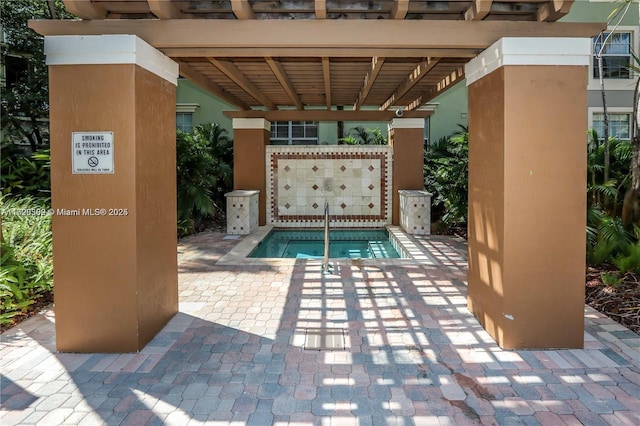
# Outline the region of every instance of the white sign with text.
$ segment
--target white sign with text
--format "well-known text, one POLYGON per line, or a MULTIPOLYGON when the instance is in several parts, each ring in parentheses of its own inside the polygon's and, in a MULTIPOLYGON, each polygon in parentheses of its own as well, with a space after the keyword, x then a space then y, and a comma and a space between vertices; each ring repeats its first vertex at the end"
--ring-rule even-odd
POLYGON ((114 174, 114 147, 113 132, 72 132, 72 169, 74 174, 114 174))

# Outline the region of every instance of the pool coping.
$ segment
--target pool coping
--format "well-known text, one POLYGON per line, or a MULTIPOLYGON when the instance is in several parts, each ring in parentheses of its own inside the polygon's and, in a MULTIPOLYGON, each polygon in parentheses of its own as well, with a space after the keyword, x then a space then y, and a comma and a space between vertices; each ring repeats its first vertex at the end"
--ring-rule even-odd
MULTIPOLYGON (((330 258, 330 264, 355 264, 378 266, 385 265, 396 265, 417 264, 438 265, 439 263, 424 246, 416 241, 414 236, 405 233, 399 226, 388 225, 384 228, 389 232, 393 245, 400 254, 409 257, 390 259, 364 259, 330 258)), ((250 258, 249 255, 274 227, 273 225, 259 226, 257 231, 244 237, 226 254, 215 263, 219 265, 295 265, 303 261, 309 264, 322 264, 322 259, 266 258, 250 258)))

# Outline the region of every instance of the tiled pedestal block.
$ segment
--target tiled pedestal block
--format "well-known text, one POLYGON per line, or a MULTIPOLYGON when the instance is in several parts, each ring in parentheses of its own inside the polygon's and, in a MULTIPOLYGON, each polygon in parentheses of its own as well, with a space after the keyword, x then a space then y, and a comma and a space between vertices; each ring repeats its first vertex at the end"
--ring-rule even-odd
POLYGON ((432 194, 426 191, 412 190, 399 190, 400 206, 400 225, 406 232, 411 234, 426 235, 430 234, 431 198, 432 194))
POLYGON ((227 201, 227 234, 249 234, 255 231, 258 227, 259 205, 258 207, 259 194, 259 190, 237 190, 225 194, 227 201))

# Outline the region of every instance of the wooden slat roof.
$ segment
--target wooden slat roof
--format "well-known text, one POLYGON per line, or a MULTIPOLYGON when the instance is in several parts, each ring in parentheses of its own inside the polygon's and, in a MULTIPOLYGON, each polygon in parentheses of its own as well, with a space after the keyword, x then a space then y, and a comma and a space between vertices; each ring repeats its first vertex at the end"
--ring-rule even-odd
POLYGON ((589 36, 597 34, 603 25, 554 23, 570 11, 573 0, 458 0, 442 1, 420 0, 373 0, 363 1, 317 0, 63 0, 68 10, 85 21, 35 21, 30 25, 43 35, 77 34, 136 34, 181 64, 181 74, 241 109, 267 109, 345 106, 346 109, 366 107, 416 109, 464 78, 464 64, 502 36, 589 36))

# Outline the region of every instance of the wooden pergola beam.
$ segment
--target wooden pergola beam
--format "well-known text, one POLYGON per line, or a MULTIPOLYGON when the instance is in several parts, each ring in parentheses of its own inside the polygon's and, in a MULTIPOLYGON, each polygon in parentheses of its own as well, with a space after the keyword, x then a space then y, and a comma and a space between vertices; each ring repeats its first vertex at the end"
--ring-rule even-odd
POLYGON ((304 109, 304 106, 299 97, 295 89, 289 79, 284 68, 280 62, 270 57, 266 57, 265 59, 270 68, 284 90, 287 94, 290 99, 296 106, 300 110, 304 109))
POLYGON ((232 11, 238 20, 244 20, 255 19, 255 15, 251 5, 248 0, 231 0, 232 11))
POLYGON ((315 11, 315 15, 316 19, 326 19, 327 15, 326 4, 326 0, 315 0, 314 3, 315 11))
MULTIPOLYGON (((383 122, 392 120, 396 116, 394 111, 350 111, 326 110, 322 109, 314 110, 307 109, 305 110, 284 110, 262 111, 257 110, 239 111, 226 111, 222 112, 228 117, 233 118, 263 118, 270 121, 374 121, 383 122)), ((424 118, 431 115, 432 111, 424 110, 418 110, 414 111, 407 111, 402 118, 424 118)))
POLYGON ((189 65, 183 62, 179 62, 179 74, 185 78, 186 78, 223 100, 243 110, 249 110, 250 106, 225 90, 216 84, 210 79, 189 65))
POLYGON ((423 104, 429 102, 454 85, 459 83, 464 80, 465 76, 464 70, 464 66, 460 66, 455 70, 448 75, 443 78, 436 84, 430 88, 428 92, 423 99, 423 104))
POLYGON ((464 15, 466 20, 482 20, 490 13, 493 0, 474 0, 473 2, 465 12, 464 15))
POLYGON ((227 60, 222 60, 214 58, 207 58, 207 60, 230 79, 249 95, 266 107, 272 110, 277 109, 277 106, 256 87, 234 64, 227 60))
POLYGON ((371 68, 364 78, 363 86, 359 93, 358 97, 355 101, 353 107, 354 110, 358 110, 365 102, 372 87, 381 69, 385 59, 382 57, 373 56, 371 63, 371 68))
POLYGON ((551 22, 556 21, 569 13, 573 3, 574 3, 574 0, 553 0, 545 3, 540 6, 537 13, 537 20, 543 22, 551 22))
POLYGON ((408 12, 409 4, 409 0, 394 0, 391 10, 391 18, 395 20, 403 20, 406 16, 408 12))
POLYGON ((174 2, 165 0, 147 0, 148 5, 150 10, 157 18, 162 19, 174 19, 186 16, 179 9, 174 2))
POLYGON ((331 110, 332 105, 331 86, 331 79, 330 62, 328 57, 322 57, 322 67, 324 83, 327 110, 331 110))
POLYGON ((408 58, 421 59, 426 57, 457 58, 466 58, 471 59, 477 56, 483 49, 447 49, 425 48, 390 48, 370 47, 366 48, 340 47, 325 48, 321 47, 313 48, 261 47, 254 48, 250 47, 245 48, 229 47, 180 47, 178 48, 159 48, 165 55, 176 58, 199 57, 215 57, 252 58, 261 57, 294 58, 319 58, 323 57, 340 58, 369 58, 373 56, 404 59, 408 58))
POLYGON ((433 69, 440 60, 440 58, 428 58, 427 60, 420 63, 416 67, 396 89, 392 95, 384 102, 380 109, 384 110, 388 108, 398 101, 418 83, 423 78, 433 69))
POLYGON ((98 20, 106 18, 108 12, 102 6, 89 0, 63 0, 64 5, 67 11, 72 14, 78 17, 83 19, 94 20, 98 20))
POLYGON ((261 51, 272 49, 284 49, 290 52, 290 56, 309 56, 309 50, 351 49, 354 57, 382 56, 375 50, 412 49, 473 49, 484 50, 502 37, 590 37, 607 28, 605 23, 594 23, 498 21, 471 21, 367 20, 235 20, 175 19, 171 20, 103 20, 81 21, 57 20, 29 20, 29 26, 41 35, 82 35, 127 34, 136 35, 158 49, 185 48, 225 48, 231 56, 240 52, 249 51, 262 57, 276 55, 260 55, 261 51))

